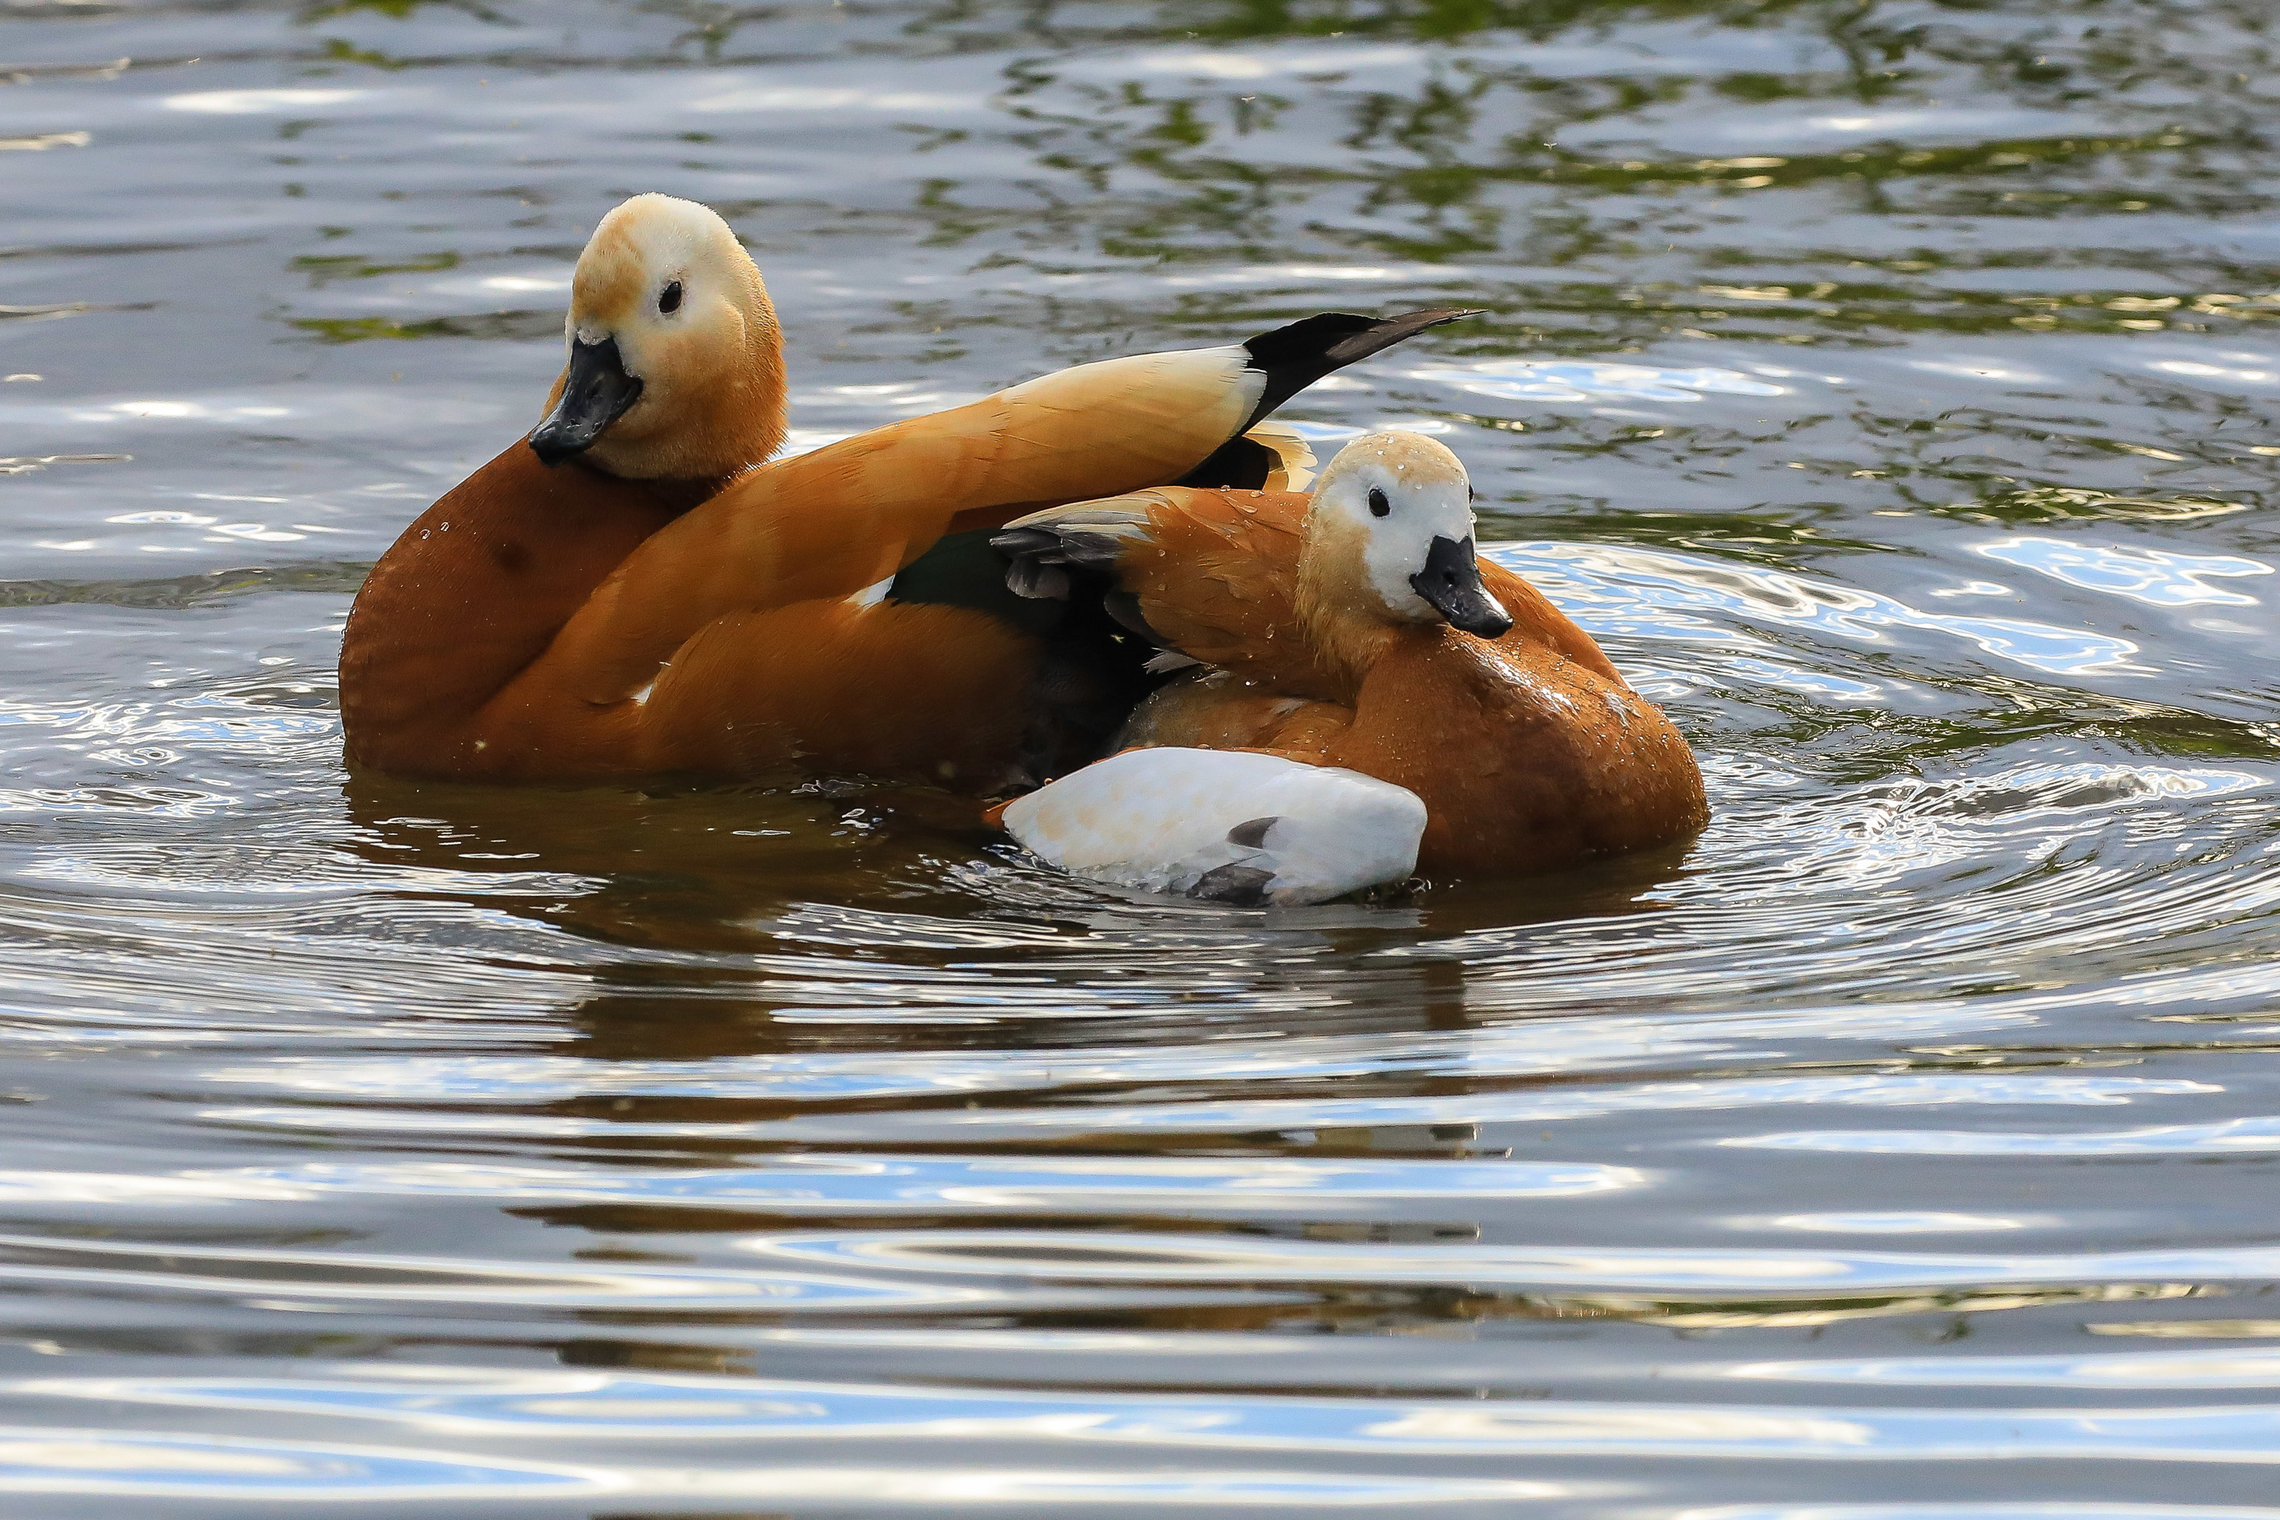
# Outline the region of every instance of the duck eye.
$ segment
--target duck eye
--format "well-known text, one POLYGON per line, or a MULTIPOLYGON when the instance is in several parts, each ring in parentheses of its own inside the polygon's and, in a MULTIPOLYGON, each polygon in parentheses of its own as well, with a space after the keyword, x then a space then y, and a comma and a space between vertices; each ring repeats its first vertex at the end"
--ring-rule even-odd
POLYGON ((669 314, 678 310, 682 302, 683 290, 682 283, 677 280, 667 283, 658 300, 658 309, 660 313, 669 314))
POLYGON ((1388 516, 1391 510, 1389 498, 1382 488, 1372 487, 1369 491, 1367 497, 1368 508, 1373 516, 1381 518, 1388 516))

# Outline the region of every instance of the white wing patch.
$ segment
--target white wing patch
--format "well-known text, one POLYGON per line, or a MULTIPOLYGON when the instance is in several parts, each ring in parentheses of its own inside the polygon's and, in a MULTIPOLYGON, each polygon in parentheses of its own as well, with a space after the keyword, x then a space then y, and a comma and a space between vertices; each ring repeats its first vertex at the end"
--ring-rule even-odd
POLYGON ((1415 793, 1359 773, 1253 753, 1165 747, 1124 751, 1013 801, 1002 813, 1007 832, 1035 854, 1074 875, 1117 886, 1242 902, 1294 905, 1323 902, 1377 884, 1405 879, 1413 872, 1427 813, 1415 793))
POLYGON ((847 599, 849 604, 858 608, 866 608, 877 605, 884 600, 897 576, 891 574, 885 578, 850 595, 847 599))

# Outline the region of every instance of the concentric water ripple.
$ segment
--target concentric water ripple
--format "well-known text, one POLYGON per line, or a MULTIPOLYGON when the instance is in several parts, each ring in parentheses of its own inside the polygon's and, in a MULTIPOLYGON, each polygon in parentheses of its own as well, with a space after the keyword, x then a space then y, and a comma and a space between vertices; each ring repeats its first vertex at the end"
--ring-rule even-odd
POLYGON ((0 1515, 612 1517, 1384 1514, 1643 1520, 2280 1520, 2280 1249, 2271 1184, 2280 1163, 2280 710, 2270 485, 2279 464, 2270 31, 2254 5, 1708 5, 1314 7, 62 5, 0 9, 0 896, 0 1515), (487 791, 344 775, 332 670, 349 597, 403 521, 527 426, 554 366, 571 261, 609 203, 655 187, 718 204, 764 265, 791 341, 796 449, 972 396, 1057 363, 1241 336, 1316 309, 1487 308, 1303 395, 1290 414, 1319 450, 1389 423, 1434 432, 1468 460, 1492 553, 1561 602, 1695 743, 1716 816, 1697 842, 1543 881, 1427 883, 1384 901, 1266 914, 1092 892, 1037 868, 951 797, 854 785, 487 791))

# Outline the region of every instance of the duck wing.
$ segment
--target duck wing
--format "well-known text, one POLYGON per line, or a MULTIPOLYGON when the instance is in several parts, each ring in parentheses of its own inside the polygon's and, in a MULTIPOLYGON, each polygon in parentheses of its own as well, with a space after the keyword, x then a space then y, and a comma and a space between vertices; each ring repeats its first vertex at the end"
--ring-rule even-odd
MULTIPOLYGON (((1050 509, 1018 518, 991 540, 1008 565, 1006 582, 1017 594, 1038 599, 1099 600, 1116 621, 1170 656, 1224 669, 1288 695, 1333 697, 1340 687, 1296 624, 1293 608, 1308 500, 1303 494, 1168 487, 1050 509)), ((1158 659, 1154 669, 1174 668, 1171 660, 1158 659)))
POLYGON ((1411 875, 1427 820, 1425 806, 1411 791, 1353 772, 1247 751, 1156 748, 1124 751, 994 808, 992 818, 1035 854, 1068 873, 1113 885, 1249 906, 1317 903, 1411 875))
POLYGON ((643 543, 572 618, 525 677, 534 694, 552 687, 590 703, 619 702, 647 684, 681 644, 720 615, 812 599, 890 593, 896 576, 953 532, 991 528, 1039 506, 1111 495, 1180 479, 1229 473, 1287 482, 1309 456, 1289 429, 1247 438, 1265 413, 1314 380, 1468 310, 1441 309, 1381 319, 1334 313, 1312 317, 1234 345, 1117 358, 1064 369, 957 408, 911 419, 753 469, 643 543))
POLYGON ((1245 364, 1237 380, 1243 392, 1256 383, 1256 396, 1243 423, 1175 483, 1191 487, 1255 489, 1303 489, 1305 481, 1277 483, 1276 446, 1256 433, 1256 426, 1292 396, 1333 372, 1394 345, 1433 326, 1480 313, 1475 309, 1445 308, 1374 318, 1345 313, 1322 313, 1254 337, 1241 345, 1245 364))

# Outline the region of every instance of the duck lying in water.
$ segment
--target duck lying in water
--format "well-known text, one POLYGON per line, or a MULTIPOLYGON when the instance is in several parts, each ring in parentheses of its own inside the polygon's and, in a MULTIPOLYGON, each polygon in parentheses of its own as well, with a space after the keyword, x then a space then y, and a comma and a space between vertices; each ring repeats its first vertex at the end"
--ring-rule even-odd
POLYGON ((1315 493, 1162 488, 1029 514, 996 537, 1015 589, 1045 599, 1091 598, 1161 652, 1153 663, 1195 667, 1141 702, 1115 742, 1129 752, 1007 805, 997 814, 1018 840, 1048 860, 1120 884, 1245 900, 1313 901, 1411 873, 1471 877, 1547 870, 1692 834, 1708 819, 1700 773, 1682 736, 1660 711, 1633 692, 1586 634, 1517 576, 1476 559, 1470 483, 1452 452, 1422 435, 1383 432, 1350 442, 1323 473, 1315 493), (1409 859, 1392 847, 1410 817, 1397 802, 1330 776, 1386 782, 1423 804, 1409 859), (1190 839, 1204 794, 1233 824, 1218 840, 1190 839), (1352 857, 1325 859, 1320 840, 1333 819, 1353 833, 1352 857))

